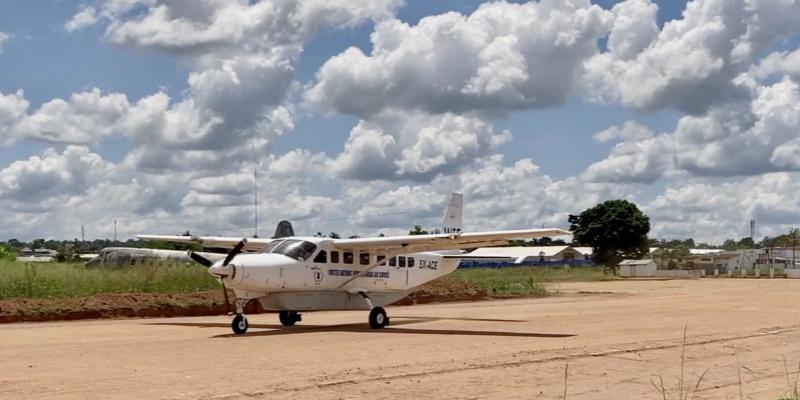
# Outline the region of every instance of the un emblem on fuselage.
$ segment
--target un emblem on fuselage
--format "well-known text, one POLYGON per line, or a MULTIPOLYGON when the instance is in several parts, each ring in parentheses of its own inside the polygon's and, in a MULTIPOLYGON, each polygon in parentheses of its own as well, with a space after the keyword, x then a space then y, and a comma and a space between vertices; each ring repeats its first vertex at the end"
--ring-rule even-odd
POLYGON ((316 270, 313 272, 314 282, 317 284, 321 283, 321 282, 323 279, 323 272, 320 270, 316 270))

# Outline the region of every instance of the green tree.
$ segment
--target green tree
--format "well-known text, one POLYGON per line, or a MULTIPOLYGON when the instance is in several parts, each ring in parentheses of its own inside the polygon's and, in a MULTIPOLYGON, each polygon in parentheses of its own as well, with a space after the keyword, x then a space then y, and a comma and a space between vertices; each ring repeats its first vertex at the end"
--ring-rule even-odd
POLYGON ((569 215, 570 226, 575 242, 591 246, 593 250, 595 261, 608 267, 616 274, 616 266, 623 258, 640 258, 648 253, 649 242, 647 235, 650 229, 649 218, 639 210, 636 205, 625 200, 610 200, 584 211, 578 215, 569 215))
POLYGON ((12 247, 4 245, 0 245, 0 260, 7 260, 12 261, 16 259, 17 253, 16 249, 12 247))
POLYGON ((735 240, 731 239, 728 239, 723 242, 722 247, 723 249, 728 251, 737 250, 738 246, 735 240))
POLYGON ((425 230, 419 225, 415 225, 413 229, 409 231, 409 235, 425 235, 429 233, 429 232, 425 230))
POLYGON ((740 249, 751 249, 755 247, 755 244, 752 237, 745 237, 740 240, 737 244, 740 249))

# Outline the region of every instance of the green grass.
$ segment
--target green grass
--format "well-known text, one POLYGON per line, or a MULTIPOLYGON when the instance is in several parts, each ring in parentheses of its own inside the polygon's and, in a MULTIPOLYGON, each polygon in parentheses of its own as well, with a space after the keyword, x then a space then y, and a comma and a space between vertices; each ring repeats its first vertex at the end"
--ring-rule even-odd
MULTIPOLYGON (((129 268, 87 268, 79 263, 33 263, 25 264, 18 262, 0 261, 0 299, 19 298, 69 298, 89 296, 100 293, 162 293, 166 294, 187 293, 202 290, 219 289, 219 285, 207 272, 205 268, 195 266, 171 265, 167 266, 145 265, 129 268)), ((493 295, 547 295, 543 283, 565 281, 594 281, 615 279, 597 267, 562 268, 557 267, 516 267, 489 269, 462 269, 452 273, 452 277, 472 284, 493 295)))
POLYGON ((160 266, 146 265, 133 268, 110 269, 96 268, 88 269, 80 263, 35 263, 25 264, 14 261, 0 261, 0 299, 19 298, 49 298, 82 297, 100 293, 186 293, 200 290, 219 289, 219 284, 210 276, 205 268, 193 266, 160 266))
POLYGON ((510 267, 508 268, 478 268, 460 269, 453 273, 454 277, 465 281, 477 286, 492 295, 546 295, 547 293, 542 283, 573 281, 593 281, 614 280, 613 276, 604 273, 602 267, 576 267, 572 268, 560 267, 510 267))

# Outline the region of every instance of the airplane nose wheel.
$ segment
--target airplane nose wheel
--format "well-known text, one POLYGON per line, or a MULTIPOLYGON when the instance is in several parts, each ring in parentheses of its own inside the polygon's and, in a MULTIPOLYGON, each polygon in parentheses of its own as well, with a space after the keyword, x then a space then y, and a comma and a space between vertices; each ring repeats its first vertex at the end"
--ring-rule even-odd
POLYGON ((248 328, 248 323, 247 319, 244 314, 236 314, 231 324, 233 332, 238 335, 245 334, 248 328))
POLYGON ((369 322, 370 328, 375 329, 381 329, 389 324, 389 319, 387 314, 385 310, 381 307, 375 307, 370 311, 369 318, 369 322))

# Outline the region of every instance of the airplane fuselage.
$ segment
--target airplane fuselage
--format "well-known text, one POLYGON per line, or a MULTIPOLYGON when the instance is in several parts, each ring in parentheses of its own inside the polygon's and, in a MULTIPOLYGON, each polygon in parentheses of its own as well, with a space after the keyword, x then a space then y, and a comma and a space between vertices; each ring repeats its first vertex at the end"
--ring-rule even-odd
POLYGON ((235 291, 238 297, 260 300, 264 308, 283 310, 369 309, 368 305, 359 293, 368 292, 376 305, 386 305, 401 299, 416 287, 450 273, 457 268, 459 260, 445 257, 436 253, 418 253, 398 255, 392 257, 376 252, 361 251, 357 252, 337 250, 318 242, 316 249, 305 257, 294 258, 287 255, 268 252, 237 255, 224 271, 212 267, 210 271, 215 274, 222 272, 228 274, 222 278, 227 286, 235 291))

